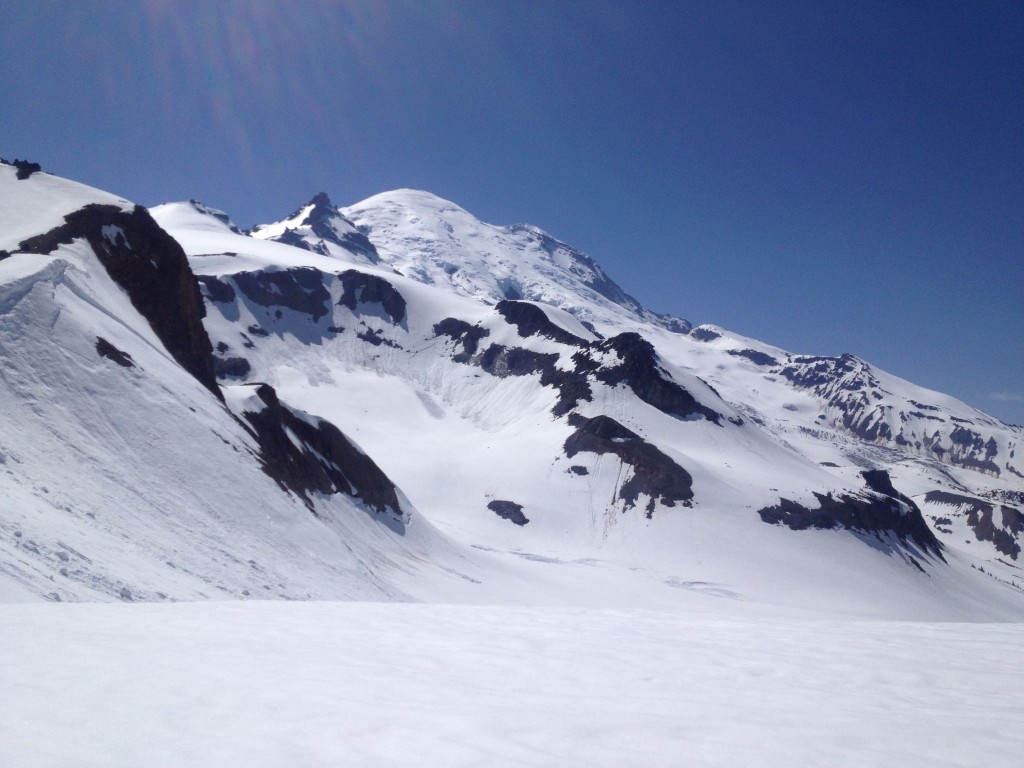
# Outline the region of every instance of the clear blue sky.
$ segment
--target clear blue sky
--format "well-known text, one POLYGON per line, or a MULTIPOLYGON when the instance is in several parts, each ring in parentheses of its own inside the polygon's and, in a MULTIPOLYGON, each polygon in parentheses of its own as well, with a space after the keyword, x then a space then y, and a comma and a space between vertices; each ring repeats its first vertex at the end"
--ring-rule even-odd
POLYGON ((35 159, 46 169, 149 204, 192 197, 228 211, 242 226, 280 218, 322 189, 342 206, 395 187, 427 188, 495 224, 530 222, 591 254, 620 284, 652 309, 723 326, 797 352, 858 355, 895 374, 956 396, 1009 422, 1024 424, 1024 2, 826 2, 583 2, 475 0, 471 2, 176 2, 0 1, 0 156, 35 159))

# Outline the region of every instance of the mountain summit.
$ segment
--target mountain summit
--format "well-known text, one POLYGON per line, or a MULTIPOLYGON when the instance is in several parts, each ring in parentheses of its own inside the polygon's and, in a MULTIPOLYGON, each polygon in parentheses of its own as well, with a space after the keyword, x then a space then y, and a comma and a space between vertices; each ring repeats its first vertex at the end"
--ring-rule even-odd
POLYGON ((271 224, 255 226, 250 233, 253 237, 273 240, 325 255, 337 255, 340 250, 345 257, 355 256, 356 260, 371 264, 378 263, 380 259, 373 244, 346 219, 332 203, 326 193, 317 193, 306 205, 299 208, 284 220, 271 224))
POLYGON ((564 309, 586 324, 633 320, 683 332, 690 328, 686 321, 649 312, 610 279, 590 257, 531 225, 499 226, 483 223, 459 206, 426 191, 403 189, 379 194, 353 206, 334 210, 323 193, 283 222, 255 227, 253 234, 316 250, 320 232, 308 233, 293 224, 300 217, 340 217, 373 242, 382 261, 397 272, 428 284, 448 286, 457 293, 492 304, 505 300, 531 300, 564 309))

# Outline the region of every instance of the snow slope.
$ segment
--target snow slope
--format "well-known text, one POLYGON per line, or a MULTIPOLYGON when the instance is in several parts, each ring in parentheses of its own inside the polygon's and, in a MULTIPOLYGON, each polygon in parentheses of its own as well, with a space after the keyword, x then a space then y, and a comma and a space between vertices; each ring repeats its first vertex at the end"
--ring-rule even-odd
POLYGON ((591 258, 531 225, 497 226, 481 222, 459 206, 424 191, 403 189, 381 194, 339 211, 375 244, 382 261, 403 275, 493 304, 502 299, 526 299, 565 309, 577 315, 582 322, 621 324, 625 319, 640 320, 681 332, 689 327, 685 321, 649 312, 611 280, 591 258))
POLYGON ((217 596, 406 599, 479 603, 670 607, 738 603, 811 615, 982 620, 1019 617, 1023 609, 1016 566, 1020 484, 1003 454, 1015 446, 1015 431, 849 359, 805 359, 706 326, 688 332, 639 308, 585 256, 529 227, 494 227, 427 193, 391 192, 340 212, 321 194, 282 223, 242 234, 224 213, 193 201, 159 206, 149 214, 109 195, 38 173, 22 181, 1 165, 3 198, 26 234, 0 261, 2 396, 11 413, 0 447, 5 498, 0 558, 5 599, 188 599, 217 596), (996 446, 997 474, 973 461, 974 439, 962 443, 958 461, 871 430, 863 400, 943 418, 949 438, 966 424, 996 446))
POLYGON ((702 766, 798 767, 868 765, 880 768, 930 768, 1018 766, 1024 742, 1019 725, 1024 696, 1017 682, 1024 674, 1023 625, 767 620, 631 611, 349 603, 6 606, 0 637, 0 687, 8 694, 0 698, 0 763, 28 768, 59 765, 112 768, 184 765, 202 768, 363 765, 388 766, 702 766))
MULTIPOLYGON (((86 237, 78 237, 47 254, 15 252, 0 262, 0 400, 4 405, 4 428, 0 438, 0 597, 14 600, 43 595, 55 600, 143 600, 264 597, 401 598, 407 595, 396 583, 418 573, 428 554, 444 554, 447 543, 409 507, 410 524, 398 535, 382 514, 343 494, 315 492, 307 500, 283 487, 263 469, 261 445, 245 418, 238 418, 172 356, 123 288, 113 281, 86 237)), ((13 169, 0 165, 0 188, 30 212, 34 195, 42 199, 37 230, 56 224, 52 211, 71 211, 88 202, 106 203, 110 196, 68 183, 66 197, 60 198, 61 182, 44 176, 36 183, 14 180, 13 169)))
MULTIPOLYGON (((420 274, 423 254, 398 262, 403 247, 422 240, 423 217, 414 217, 411 236, 400 232, 410 197, 430 202, 452 240, 446 259, 484 273, 487 262, 517 263, 520 276, 547 271, 535 282, 558 286, 572 282, 550 262, 542 270, 507 242, 507 230, 469 222, 469 214, 429 196, 402 191, 395 206, 380 196, 345 211, 357 222, 371 207, 394 214, 388 239, 369 226, 383 263, 371 266, 309 249, 282 255, 283 245, 221 232, 213 249, 200 234, 207 228, 184 203, 160 206, 153 215, 185 245, 208 302, 207 328, 217 347, 223 381, 267 381, 298 407, 324 415, 358 440, 428 518, 452 538, 507 562, 589 565, 601 573, 645 570, 651 582, 640 599, 660 602, 666 585, 707 595, 856 615, 946 618, 1019 615, 1019 597, 1013 588, 977 571, 971 554, 947 554, 899 486, 879 495, 862 472, 896 465, 848 455, 864 442, 830 431, 837 444, 810 437, 794 423, 770 424, 734 386, 725 398, 716 372, 728 361, 745 384, 760 376, 745 369, 750 359, 718 352, 701 338, 674 333, 583 292, 562 309, 536 301, 506 299, 420 274), (827 505, 836 502, 849 524, 836 523, 827 505), (606 321, 587 329, 579 320, 603 313, 606 321), (811 531, 798 518, 811 515, 811 531)), ((570 568, 552 568, 545 581, 569 580, 568 601, 588 601, 570 568)), ((523 601, 485 576, 478 594, 523 601)), ((606 591, 609 601, 634 592, 625 587, 606 591)), ((783 382, 788 398, 801 394, 783 382)))

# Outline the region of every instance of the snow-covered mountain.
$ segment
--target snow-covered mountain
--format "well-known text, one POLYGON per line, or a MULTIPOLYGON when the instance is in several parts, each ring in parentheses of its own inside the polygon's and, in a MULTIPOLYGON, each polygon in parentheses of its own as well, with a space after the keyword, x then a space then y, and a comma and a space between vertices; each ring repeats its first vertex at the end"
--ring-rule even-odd
POLYGON ((592 259, 531 226, 493 226, 428 193, 400 189, 339 210, 321 193, 284 220, 241 232, 224 213, 192 201, 143 210, 113 196, 37 172, 22 179, 8 166, 0 167, 0 346, 7 427, 0 437, 0 483, 10 506, 0 518, 0 596, 74 599, 242 596, 337 597, 644 606, 726 604, 845 615, 950 618, 1020 617, 1024 610, 1017 565, 1024 522, 1024 461, 1015 451, 1023 433, 945 396, 916 387, 856 359, 800 356, 715 328, 651 314, 612 281, 592 259))

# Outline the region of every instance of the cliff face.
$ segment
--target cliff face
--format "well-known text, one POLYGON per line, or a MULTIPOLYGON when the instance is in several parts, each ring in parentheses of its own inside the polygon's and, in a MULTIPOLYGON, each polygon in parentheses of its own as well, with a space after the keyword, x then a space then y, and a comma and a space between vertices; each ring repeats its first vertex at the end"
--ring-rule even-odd
POLYGON ((138 206, 128 212, 112 205, 91 204, 66 215, 64 224, 21 242, 18 248, 21 252, 47 254, 77 238, 87 241, 112 279, 125 290, 136 310, 146 319, 157 336, 176 360, 218 398, 222 399, 214 368, 212 345, 202 323, 205 309, 196 278, 180 245, 155 222, 146 209, 138 206))

